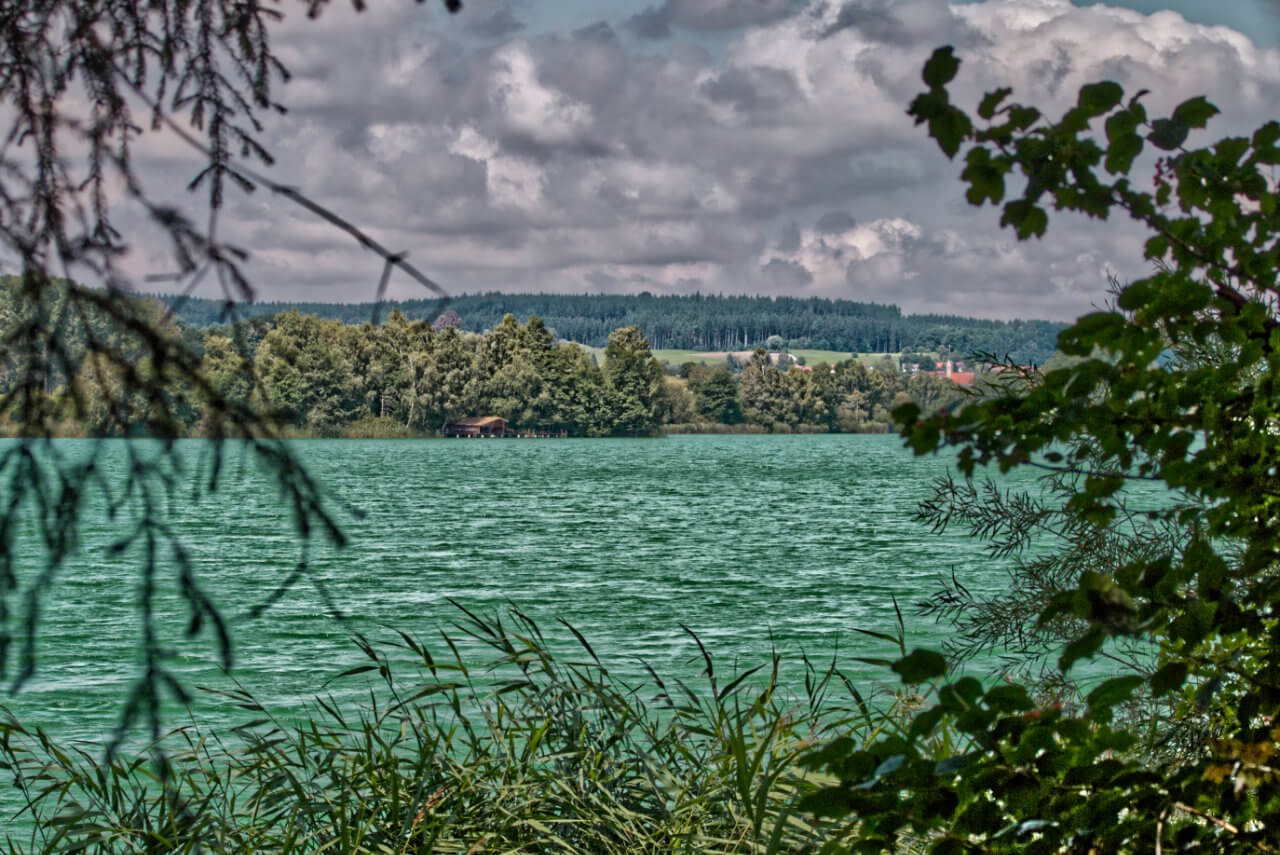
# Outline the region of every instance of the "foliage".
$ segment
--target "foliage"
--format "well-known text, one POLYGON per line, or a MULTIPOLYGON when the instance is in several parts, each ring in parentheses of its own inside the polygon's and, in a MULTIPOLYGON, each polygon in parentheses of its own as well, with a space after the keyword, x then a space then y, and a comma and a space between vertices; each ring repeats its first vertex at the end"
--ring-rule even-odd
POLYGON ((354 636, 367 661, 335 679, 376 677, 367 710, 340 709, 321 697, 303 723, 267 708, 241 689, 218 693, 253 716, 229 738, 190 725, 168 734, 163 743, 174 774, 162 784, 150 776, 146 763, 122 755, 105 761, 89 752, 59 749, 38 729, 0 721, 0 768, 12 777, 38 823, 8 827, 9 849, 33 852, 345 852, 756 853, 814 851, 851 833, 850 822, 806 819, 795 810, 806 779, 795 761, 811 742, 833 732, 856 733, 871 720, 865 704, 836 671, 803 663, 804 694, 788 695, 780 681, 780 656, 744 671, 724 673, 695 636, 690 639, 705 664, 706 685, 693 687, 650 671, 650 681, 634 685, 613 676, 580 634, 577 655, 558 656, 533 621, 513 609, 503 620, 464 612, 456 632, 444 635, 435 652, 406 632, 380 643, 354 636))
POLYGON ((738 381, 725 365, 714 368, 687 363, 689 370, 687 374, 690 386, 696 397, 698 415, 708 422, 726 424, 736 424, 742 421, 742 415, 738 397, 738 381))
MULTIPOLYGON (((1061 323, 1035 320, 1006 321, 938 315, 903 315, 899 307, 838 299, 717 295, 615 295, 494 293, 454 295, 437 324, 443 327, 445 320, 475 332, 492 328, 508 313, 522 320, 538 315, 563 339, 603 348, 611 331, 633 324, 644 329, 655 350, 688 349, 699 351, 749 350, 776 334, 795 351, 807 349, 879 353, 915 350, 929 352, 944 348, 960 357, 979 351, 1009 354, 1022 363, 1042 362, 1052 354, 1061 323)), ((244 316, 273 315, 295 308, 304 313, 356 325, 369 319, 378 307, 375 303, 260 302, 239 308, 244 316)), ((222 322, 225 308, 220 301, 159 295, 185 324, 202 328, 222 322)), ((430 320, 440 309, 434 300, 402 300, 388 303, 409 318, 430 320)))
MULTIPOLYGON (((68 453, 48 441, 74 425, 96 436, 175 436, 197 419, 212 442, 194 496, 215 492, 223 477, 224 440, 244 441, 253 460, 273 475, 300 539, 300 563, 258 607, 265 607, 307 572, 308 541, 317 536, 343 540, 326 496, 292 457, 278 427, 255 403, 255 383, 240 383, 249 344, 238 331, 212 346, 214 374, 205 374, 198 340, 171 322, 170 311, 152 301, 134 299, 117 262, 131 247, 112 219, 123 196, 170 242, 175 280, 188 290, 211 276, 222 286, 222 320, 255 293, 239 268, 245 253, 219 239, 218 220, 228 191, 265 188, 299 205, 350 235, 381 259, 384 289, 392 270, 401 271, 440 296, 444 292, 405 260, 295 189, 274 183, 253 169, 273 160, 259 141, 261 111, 282 110, 272 88, 289 74, 272 50, 269 31, 283 13, 274 5, 217 0, 102 0, 85 4, 60 0, 0 0, 1 98, 6 105, 4 169, 0 171, 0 249, 17 274, 6 278, 0 308, 0 425, 17 440, 0 445, 0 676, 16 689, 36 670, 39 614, 84 525, 86 495, 105 492, 112 525, 121 533, 115 551, 137 557, 141 646, 138 679, 126 700, 117 739, 139 721, 157 733, 163 696, 187 697, 171 666, 176 639, 163 638, 151 610, 160 575, 171 576, 190 612, 188 635, 213 634, 228 666, 233 652, 221 615, 188 562, 180 535, 168 524, 182 465, 170 444, 131 449, 124 472, 102 473, 96 441, 68 453), (200 165, 188 188, 206 193, 204 225, 154 198, 132 163, 134 141, 151 132, 170 133, 192 149, 200 165), (15 532, 38 530, 44 547, 40 555, 14 554, 15 532)), ((325 419, 342 417, 348 401, 310 398, 298 387, 295 403, 325 419)), ((319 15, 325 0, 308 0, 298 8, 319 15)))
POLYGON ((173 667, 173 649, 182 640, 164 635, 153 618, 153 602, 161 574, 170 575, 189 612, 188 637, 207 632, 217 640, 225 664, 232 662, 231 641, 219 611, 190 564, 180 535, 170 526, 172 504, 181 483, 191 485, 185 496, 191 502, 216 491, 222 472, 222 444, 212 444, 197 479, 190 479, 168 442, 130 447, 124 468, 103 472, 98 442, 60 447, 49 440, 77 424, 97 436, 148 434, 168 439, 176 435, 204 409, 209 415, 208 435, 218 440, 233 438, 246 440, 249 460, 273 473, 299 534, 300 568, 280 579, 286 585, 305 575, 308 541, 315 535, 342 542, 324 493, 294 461, 277 430, 216 374, 204 375, 199 356, 154 303, 135 300, 115 290, 93 290, 31 270, 2 284, 4 388, 0 391, 0 418, 16 440, 0 444, 0 489, 4 497, 0 526, 0 675, 16 691, 37 672, 39 619, 55 581, 64 573, 85 527, 109 524, 119 535, 112 552, 138 559, 137 592, 141 627, 138 678, 124 701, 117 739, 138 722, 157 732, 162 697, 187 697, 173 667), (15 548, 23 531, 38 532, 40 551, 15 548), (100 521, 85 510, 98 504, 109 518, 100 521))
POLYGON ((1231 137, 1202 148, 1189 147, 1190 134, 1218 111, 1202 98, 1188 99, 1165 118, 1148 118, 1140 93, 1128 99, 1116 83, 1089 84, 1059 121, 1045 120, 1035 108, 1006 102, 1010 89, 992 91, 978 107, 979 122, 951 103, 947 88, 960 62, 944 47, 923 68, 926 86, 909 111, 950 157, 962 153, 970 203, 1003 205, 1003 222, 1024 239, 1045 234, 1052 207, 1100 217, 1125 213, 1150 231, 1145 253, 1156 271, 1120 290, 1114 309, 1087 315, 1061 334, 1058 347, 1077 362, 1047 372, 1030 388, 981 401, 956 413, 922 418, 913 404, 896 411, 908 445, 920 453, 955 445, 960 468, 1036 466, 1065 474, 1064 525, 1100 536, 1122 518, 1124 485, 1141 481, 1173 490, 1171 502, 1144 515, 1153 527, 1172 525, 1176 534, 1077 573, 1040 604, 1037 626, 1070 628, 1057 652, 1062 673, 1130 638, 1158 644, 1161 658, 1150 672, 1118 674, 1089 691, 1080 709, 1040 705, 1019 685, 984 686, 969 676, 947 683, 942 659, 902 659, 904 679, 936 686, 935 702, 914 718, 908 738, 884 740, 865 749, 836 742, 811 758, 843 780, 808 801, 821 814, 860 816, 863 832, 856 851, 882 851, 907 829, 930 840, 931 852, 1028 852, 1273 851, 1280 836, 1280 780, 1270 765, 1277 737, 1272 723, 1280 708, 1280 647, 1274 643, 1278 525, 1275 462, 1280 456, 1277 425, 1276 194, 1268 172, 1280 159, 1280 123, 1269 122, 1249 137, 1231 137), (1139 733, 1115 719, 1116 708, 1144 689, 1208 720, 1200 743, 1174 755, 1146 753, 1139 733), (942 727, 964 734, 963 749, 941 763, 923 754, 918 743, 942 727), (1153 193, 1137 190, 1128 177, 1138 155, 1158 149, 1153 193), (1020 193, 1005 197, 1015 169, 1027 179, 1020 193))
POLYGON ((887 360, 878 368, 870 368, 854 360, 847 360, 832 366, 822 361, 809 370, 796 365, 784 370, 772 364, 768 352, 758 347, 740 375, 739 393, 742 415, 747 422, 777 431, 824 430, 847 432, 887 432, 891 425, 890 409, 906 402, 912 402, 931 411, 950 411, 966 404, 969 396, 958 386, 946 378, 925 374, 904 376, 892 362, 887 360))
POLYGON ((614 431, 626 435, 645 435, 653 433, 662 420, 662 411, 665 405, 663 375, 660 363, 652 356, 648 341, 637 326, 629 326, 611 332, 605 351, 604 376, 612 393, 612 408, 614 431))
MULTIPOLYGON (((136 339, 120 335, 107 320, 94 321, 95 340, 121 353, 118 363, 88 352, 82 336, 64 338, 65 368, 47 373, 38 400, 56 416, 58 433, 98 436, 216 436, 228 429, 226 405, 271 416, 285 436, 419 436, 437 433, 451 420, 472 415, 500 415, 517 431, 585 436, 654 434, 667 424, 739 424, 746 405, 752 423, 768 430, 887 431, 892 407, 908 399, 932 411, 960 407, 967 399, 956 385, 936 375, 901 376, 897 371, 870 371, 850 361, 803 370, 782 370, 765 360, 736 378, 726 367, 686 366, 682 380, 664 378, 642 332, 634 327, 616 330, 599 367, 578 344, 554 341, 551 332, 536 315, 523 325, 509 314, 490 332, 475 334, 411 320, 394 308, 383 323, 351 325, 293 311, 193 332, 165 317, 155 301, 120 297, 120 303, 179 347, 187 348, 199 381, 169 371, 164 378, 150 378, 152 362, 136 339), (137 391, 123 395, 127 361, 140 381, 153 382, 155 401, 137 391)), ((0 280, 0 335, 21 325, 19 279, 0 280)), ((0 371, 0 392, 16 388, 16 368, 0 371)))

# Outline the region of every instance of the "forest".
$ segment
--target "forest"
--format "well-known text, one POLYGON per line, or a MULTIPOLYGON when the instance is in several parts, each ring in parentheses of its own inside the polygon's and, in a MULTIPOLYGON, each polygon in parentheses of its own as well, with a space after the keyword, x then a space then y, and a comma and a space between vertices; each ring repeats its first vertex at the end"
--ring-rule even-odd
MULTIPOLYGON (((728 358, 723 366, 664 366, 653 355, 644 331, 634 326, 618 328, 607 336, 602 364, 576 343, 559 341, 536 314, 523 325, 511 314, 481 334, 406 318, 397 306, 382 323, 346 324, 293 310, 200 329, 186 326, 152 298, 126 298, 124 309, 190 348, 208 391, 174 378, 160 396, 133 395, 113 406, 110 401, 126 383, 125 373, 134 370, 146 377, 156 370, 143 341, 100 311, 70 315, 66 309, 66 287, 48 289, 34 302, 26 300, 19 276, 0 278, 0 335, 11 335, 24 324, 45 318, 62 328, 59 361, 45 379, 46 400, 37 406, 49 407, 63 435, 122 436, 202 436, 216 430, 210 400, 218 398, 266 412, 293 436, 433 436, 451 421, 471 416, 500 416, 514 431, 576 436, 648 436, 666 431, 885 432, 892 426, 891 410, 909 402, 929 411, 958 409, 970 398, 960 387, 934 372, 907 373, 897 360, 779 367, 762 347, 742 364, 728 358)), ((0 367, 0 394, 18 386, 18 363, 9 358, 0 367)))
MULTIPOLYGON (((721 351, 751 349, 777 334, 793 347, 859 353, 896 353, 902 351, 949 351, 963 357, 979 352, 1008 356, 1018 363, 1044 363, 1055 350, 1056 337, 1066 324, 1036 320, 999 321, 941 315, 904 315, 897 306, 820 298, 707 295, 614 295, 491 293, 453 295, 445 304, 432 299, 389 301, 385 308, 397 308, 408 320, 433 320, 442 310, 453 313, 463 329, 477 332, 493 328, 509 313, 524 321, 536 314, 559 338, 603 348, 612 330, 633 325, 644 330, 652 348, 721 351)), ((238 316, 273 315, 294 307, 305 314, 357 324, 374 317, 375 303, 267 302, 236 305, 238 316)), ((158 295, 185 324, 201 327, 226 322, 226 303, 218 300, 158 295)))

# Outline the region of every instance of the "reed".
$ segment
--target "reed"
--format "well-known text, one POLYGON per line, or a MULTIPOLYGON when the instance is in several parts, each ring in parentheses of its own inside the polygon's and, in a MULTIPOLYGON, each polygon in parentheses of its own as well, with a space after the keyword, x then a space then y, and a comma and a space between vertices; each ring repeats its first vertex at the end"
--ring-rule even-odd
POLYGON ((45 732, 11 719, 0 724, 0 768, 20 789, 26 805, 8 833, 8 852, 169 852, 520 853, 738 853, 819 852, 856 834, 856 819, 825 820, 797 811, 798 799, 825 781, 796 761, 812 746, 838 736, 868 739, 899 721, 892 710, 877 712, 833 665, 822 668, 800 656, 795 691, 784 691, 779 654, 750 669, 723 671, 699 639, 690 632, 691 649, 704 665, 697 686, 647 670, 647 680, 629 682, 612 674, 577 630, 563 624, 576 640, 575 655, 556 655, 537 624, 513 607, 503 616, 484 617, 463 609, 454 629, 443 633, 436 653, 411 634, 391 630, 383 640, 352 636, 367 661, 334 679, 370 679, 369 701, 359 709, 344 709, 322 696, 301 722, 272 711, 241 688, 220 691, 251 718, 228 732, 209 733, 196 722, 174 730, 157 743, 113 756, 54 744, 45 732))

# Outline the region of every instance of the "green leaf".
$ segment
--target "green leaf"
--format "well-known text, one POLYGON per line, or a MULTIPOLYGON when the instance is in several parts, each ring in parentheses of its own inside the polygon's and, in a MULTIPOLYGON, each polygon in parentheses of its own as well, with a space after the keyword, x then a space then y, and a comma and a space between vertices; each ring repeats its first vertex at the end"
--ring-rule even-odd
POLYGON ((911 684, 916 684, 942 676, 946 673, 946 659, 936 651, 918 648, 893 663, 892 669, 902 677, 904 683, 911 684))
POLYGON ((1152 131, 1147 138, 1157 147, 1166 151, 1178 148, 1186 139, 1190 130, 1189 126, 1174 119, 1157 119, 1151 123, 1152 131))
POLYGON ((932 119, 941 112, 950 107, 950 102, 945 92, 939 91, 923 92, 916 96, 908 107, 907 114, 913 117, 917 125, 932 119))
POLYGON ((1100 626, 1093 626, 1082 636, 1074 640, 1067 645, 1059 659, 1059 667, 1064 673, 1070 669, 1078 659, 1092 657, 1102 645, 1106 637, 1106 632, 1100 626))
POLYGON ((1227 168, 1236 166, 1240 159, 1249 148, 1249 141, 1242 137, 1230 137, 1219 141, 1214 147, 1214 151, 1222 165, 1227 168))
POLYGON ((1280 138, 1280 123, 1271 121, 1259 128, 1252 137, 1252 142, 1255 152, 1253 157, 1258 163, 1273 164, 1280 162, 1280 149, 1276 148, 1276 143, 1280 138))
POLYGON ((1144 146, 1142 138, 1135 133, 1126 136, 1122 136, 1113 141, 1108 148, 1104 165, 1107 171, 1112 174, 1127 174, 1131 168, 1133 160, 1140 154, 1144 146))
POLYGON ((1223 596, 1223 586, 1229 574, 1229 570, 1226 563, 1205 539, 1197 538, 1188 545, 1184 553, 1183 560, 1186 567, 1195 578, 1198 592, 1202 598, 1215 599, 1223 596))
POLYGON ((1143 678, 1135 674, 1109 679, 1089 693, 1086 699, 1091 711, 1112 707, 1129 699, 1133 693, 1143 682, 1143 678))
POLYGON ((1273 145, 1280 140, 1280 122, 1272 120, 1260 127, 1252 136, 1252 143, 1255 148, 1265 148, 1273 145))
POLYGON ((1197 691, 1195 695, 1195 702, 1198 707, 1202 709, 1208 709, 1214 696, 1222 687, 1223 681, 1221 676, 1217 675, 1202 685, 1197 691))
POLYGON ((964 855, 969 851, 965 845, 956 839, 947 837, 943 837, 934 842, 928 851, 930 855, 964 855))
POLYGON ((1206 100, 1204 96, 1197 96, 1182 103, 1175 108, 1172 118, 1173 120, 1191 128, 1205 128, 1208 119, 1220 112, 1216 106, 1206 100))
POLYGON ((1150 679, 1150 685, 1155 696, 1159 697, 1176 690, 1185 682, 1189 669, 1186 662, 1176 661, 1167 664, 1155 672, 1150 679))
POLYGON ((949 106, 932 118, 929 123, 930 135, 934 137, 943 151, 951 159, 958 151, 961 143, 968 135, 972 128, 971 121, 964 112, 954 107, 949 106))
POLYGON ((1024 686, 1010 684, 996 687, 988 691, 984 699, 988 706, 1001 712, 1019 712, 1030 709, 1034 706, 1024 686))
POLYGON ((988 199, 997 204, 1003 198, 1005 188, 1004 183, 1005 165, 999 161, 992 161, 988 150, 982 147, 976 147, 970 150, 966 158, 968 165, 961 175, 962 179, 970 183, 970 188, 965 196, 972 205, 979 206, 988 199))
POLYGON ((332 677, 329 682, 347 677, 356 675, 380 669, 378 665, 363 665, 348 669, 332 677))
POLYGON ((1109 143, 1114 143, 1118 139, 1135 134, 1138 124, 1137 116, 1132 112, 1127 110, 1118 112, 1107 118, 1105 125, 1106 136, 1109 143))
POLYGON ((1072 332, 1075 337, 1087 343, 1090 349, 1096 344, 1105 344, 1109 338, 1116 335, 1125 325, 1125 318, 1117 312, 1095 312, 1082 316, 1075 325, 1063 333, 1072 332))
POLYGON ((915 118, 915 124, 928 122, 930 134, 949 157, 954 157, 962 141, 968 136, 972 129, 972 124, 967 114, 950 104, 945 91, 936 89, 929 92, 919 94, 913 101, 908 109, 907 113, 915 118))
POLYGON ((960 60, 955 57, 952 46, 944 46, 936 49, 924 66, 922 76, 925 84, 934 89, 943 87, 953 79, 959 68, 960 60))
POLYGON ((1008 225, 1015 228, 1018 238, 1023 240, 1033 236, 1042 237, 1047 227, 1047 214, 1044 209, 1023 199, 1008 203, 1005 207, 1001 222, 1001 226, 1008 225))
POLYGON ((1117 83, 1110 81, 1103 81, 1098 83, 1088 84, 1082 87, 1079 92, 1077 105, 1090 116, 1097 116, 1109 111, 1119 104, 1123 97, 1123 88, 1117 83))
POLYGON ((982 685, 977 679, 967 675, 954 683, 944 686, 938 693, 940 706, 953 713, 961 713, 966 712, 973 708, 982 694, 982 685))
POLYGON ((807 794, 799 801, 798 810, 818 816, 837 817, 843 816, 849 812, 850 808, 848 796, 842 787, 827 787, 807 794))
POLYGON ((916 716, 912 723, 908 734, 909 738, 914 739, 931 734, 944 715, 946 711, 942 706, 935 706, 916 716))
POLYGON ((996 113, 1000 103, 1013 92, 1011 88, 1000 88, 986 94, 978 107, 977 112, 980 117, 986 120, 990 120, 996 113))
POLYGON ((1012 126, 1020 130, 1024 130, 1030 127, 1040 118, 1040 112, 1032 107, 1016 106, 1010 109, 1009 117, 1009 121, 1012 126))

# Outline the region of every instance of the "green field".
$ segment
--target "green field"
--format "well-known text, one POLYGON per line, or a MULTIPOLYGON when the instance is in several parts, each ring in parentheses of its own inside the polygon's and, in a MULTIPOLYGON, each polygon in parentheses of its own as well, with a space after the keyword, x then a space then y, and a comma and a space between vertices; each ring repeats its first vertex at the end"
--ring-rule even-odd
MULTIPOLYGON (((707 365, 720 365, 725 363, 725 352, 707 352, 679 349, 654 349, 652 354, 661 361, 677 366, 690 362, 707 365)), ((849 360, 851 353, 838 351, 799 348, 787 351, 797 358, 803 358, 806 364, 812 366, 822 362, 833 364, 849 360)), ((857 358, 863 364, 873 364, 888 356, 896 360, 900 354, 866 354, 860 353, 857 358)), ((594 356, 598 363, 604 364, 604 348, 578 345, 594 356)), ((736 353, 749 354, 748 349, 736 353)))
POLYGON ((720 365, 725 363, 725 357, 723 352, 712 353, 675 349, 658 349, 653 351, 653 355, 660 360, 677 366, 689 361, 700 364, 720 365))
MULTIPOLYGON (((654 356, 673 365, 680 365, 686 362, 716 365, 725 363, 725 352, 710 353, 697 351, 673 349, 659 349, 652 352, 654 356)), ((809 349, 796 349, 787 351, 796 357, 803 357, 807 365, 813 365, 824 361, 832 364, 848 360, 850 356, 849 352, 809 349)), ((735 352, 744 358, 750 353, 749 349, 735 352)), ((880 358, 878 354, 875 358, 880 358)))
MULTIPOLYGON (((678 365, 689 362, 718 365, 724 363, 725 359, 723 352, 713 353, 673 349, 660 349, 652 351, 654 356, 673 365, 678 365)), ((852 355, 848 352, 800 348, 787 351, 797 358, 803 358, 806 364, 811 366, 823 362, 834 364, 849 360, 852 355)), ((886 354, 859 354, 858 361, 865 363, 873 363, 884 358, 886 354)), ((899 354, 887 354, 895 359, 899 354)), ((749 353, 748 350, 739 353, 749 353)))

